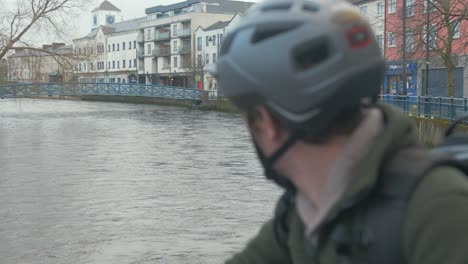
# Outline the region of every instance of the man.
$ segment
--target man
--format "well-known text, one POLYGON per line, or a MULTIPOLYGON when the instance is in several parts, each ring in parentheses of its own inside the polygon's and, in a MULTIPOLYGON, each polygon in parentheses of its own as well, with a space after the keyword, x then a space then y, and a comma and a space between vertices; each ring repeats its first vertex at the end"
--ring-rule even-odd
POLYGON ((239 25, 226 37, 215 72, 221 90, 242 111, 267 177, 283 187, 287 192, 279 202, 275 216, 262 227, 258 235, 250 241, 245 249, 228 260, 227 264, 244 263, 409 263, 413 264, 468 263, 468 183, 462 170, 446 165, 433 167, 408 189, 411 195, 400 200, 391 198, 393 192, 400 192, 401 188, 393 186, 397 178, 406 179, 404 170, 422 163, 425 159, 402 159, 411 166, 400 166, 401 162, 391 162, 395 156, 403 157, 402 151, 417 145, 417 132, 411 119, 391 107, 376 102, 384 72, 384 60, 367 21, 347 2, 338 0, 267 0, 254 6, 239 25))

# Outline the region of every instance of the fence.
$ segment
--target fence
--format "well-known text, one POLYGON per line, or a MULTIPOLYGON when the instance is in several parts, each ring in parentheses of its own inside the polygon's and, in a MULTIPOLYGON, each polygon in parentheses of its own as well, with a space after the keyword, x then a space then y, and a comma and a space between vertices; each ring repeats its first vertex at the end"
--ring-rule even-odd
MULTIPOLYGON (((453 120, 457 118, 468 114, 468 98, 440 97, 411 96, 391 95, 380 95, 379 100, 381 101, 399 108, 407 114, 413 116, 437 118, 453 120)), ((220 91, 214 90, 210 90, 208 93, 208 99, 212 101, 226 100, 220 91)))
POLYGON ((154 85, 134 84, 110 83, 46 83, 44 84, 26 84, 0 85, 0 98, 36 97, 47 96, 81 96, 85 95, 132 96, 152 97, 165 98, 179 100, 189 100, 200 101, 201 99, 200 91, 194 89, 169 86, 154 85))
POLYGON ((380 100, 384 102, 398 107, 407 114, 414 116, 437 118, 453 120, 457 118, 468 114, 468 98, 441 97, 421 96, 412 96, 390 95, 380 95, 380 100))

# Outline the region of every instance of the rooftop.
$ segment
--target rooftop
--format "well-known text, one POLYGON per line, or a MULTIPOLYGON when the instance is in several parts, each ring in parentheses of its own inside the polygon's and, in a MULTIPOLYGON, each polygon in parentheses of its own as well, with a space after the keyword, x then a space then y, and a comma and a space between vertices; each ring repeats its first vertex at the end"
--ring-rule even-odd
POLYGON ((139 23, 147 20, 147 18, 145 17, 141 17, 136 19, 128 20, 109 25, 105 26, 101 26, 97 28, 94 29, 84 37, 82 38, 94 38, 97 34, 99 28, 102 28, 104 34, 107 35, 112 33, 116 33, 134 30, 137 30, 139 26, 139 23))
POLYGON ((232 21, 219 21, 211 25, 204 29, 204 31, 209 31, 219 29, 221 29, 227 26, 232 21))
POLYGON ((207 3, 209 8, 207 8, 206 12, 238 12, 242 13, 254 3, 241 1, 221 0, 187 0, 185 1, 169 5, 160 5, 145 9, 145 14, 162 13, 187 8, 195 4, 202 3, 207 3))
POLYGON ((96 8, 92 10, 92 12, 99 11, 114 11, 121 12, 121 10, 114 5, 108 1, 106 1, 108 0, 104 1, 96 8))

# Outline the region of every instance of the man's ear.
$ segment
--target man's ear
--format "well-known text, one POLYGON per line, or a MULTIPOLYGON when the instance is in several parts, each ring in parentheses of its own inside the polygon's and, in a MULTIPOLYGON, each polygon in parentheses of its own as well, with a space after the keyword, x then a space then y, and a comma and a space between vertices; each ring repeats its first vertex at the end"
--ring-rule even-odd
POLYGON ((280 140, 281 136, 281 128, 278 122, 266 108, 262 106, 261 106, 257 108, 258 113, 258 117, 256 121, 254 126, 257 131, 257 133, 261 133, 269 139, 269 140, 276 141, 280 140))

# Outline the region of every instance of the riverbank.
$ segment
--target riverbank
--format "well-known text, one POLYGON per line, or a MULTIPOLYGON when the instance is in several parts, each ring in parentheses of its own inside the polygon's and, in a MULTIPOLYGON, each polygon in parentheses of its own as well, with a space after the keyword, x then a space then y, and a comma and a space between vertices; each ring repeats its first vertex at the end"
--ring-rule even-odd
MULTIPOLYGON (((97 95, 85 95, 80 97, 74 96, 47 96, 30 97, 28 98, 58 100, 74 100, 95 101, 140 104, 155 104, 167 106, 174 106, 192 109, 197 109, 203 111, 214 111, 230 113, 239 113, 237 108, 227 100, 209 100, 205 95, 202 101, 168 99, 164 98, 132 96, 119 96, 97 95)), ((419 141, 425 145, 432 146, 439 144, 443 140, 445 131, 452 121, 435 118, 428 118, 412 116, 415 122, 418 132, 419 141)), ((458 131, 468 133, 468 125, 458 127, 458 131)))

